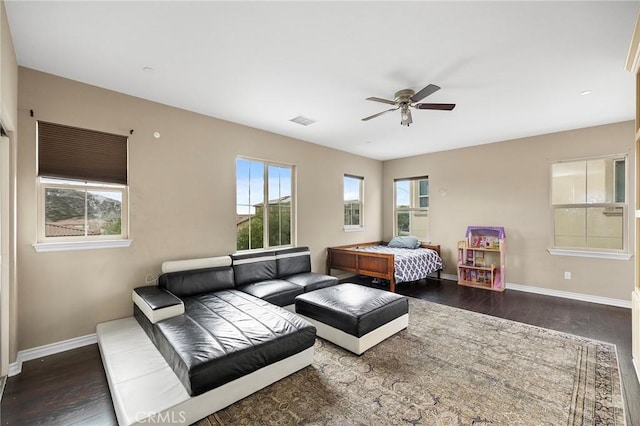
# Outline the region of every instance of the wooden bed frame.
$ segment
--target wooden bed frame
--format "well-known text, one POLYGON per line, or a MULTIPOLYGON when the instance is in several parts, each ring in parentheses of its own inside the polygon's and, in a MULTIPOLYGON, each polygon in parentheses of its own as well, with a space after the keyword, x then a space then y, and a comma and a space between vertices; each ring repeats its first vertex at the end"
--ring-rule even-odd
MULTIPOLYGON (((351 272, 362 275, 389 280, 390 284, 390 291, 395 293, 394 262, 394 254, 377 253, 352 250, 354 248, 377 245, 386 245, 387 243, 382 241, 372 242, 355 244, 332 247, 328 247, 327 260, 327 274, 330 274, 331 269, 336 269, 351 272)), ((421 243, 421 248, 426 248, 434 250, 440 255, 440 245, 436 245, 421 243)), ((438 278, 440 278, 440 270, 437 270, 438 278)))

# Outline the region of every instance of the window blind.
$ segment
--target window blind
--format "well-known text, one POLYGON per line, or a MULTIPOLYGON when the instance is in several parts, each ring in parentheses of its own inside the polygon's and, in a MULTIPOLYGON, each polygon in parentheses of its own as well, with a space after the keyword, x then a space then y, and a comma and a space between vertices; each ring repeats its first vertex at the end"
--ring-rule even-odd
POLYGON ((127 137, 69 126, 38 121, 38 176, 43 177, 60 178, 96 182, 124 184, 128 183, 127 174, 127 137))

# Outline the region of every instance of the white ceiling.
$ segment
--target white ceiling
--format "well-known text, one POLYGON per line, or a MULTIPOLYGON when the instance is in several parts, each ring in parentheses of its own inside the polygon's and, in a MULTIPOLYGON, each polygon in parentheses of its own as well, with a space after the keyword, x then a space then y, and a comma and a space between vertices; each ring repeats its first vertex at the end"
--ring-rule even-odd
POLYGON ((634 119, 634 77, 624 66, 640 1, 565 2, 430 2, 355 2, 276 2, 96 1, 74 2, 5 0, 19 65, 222 119, 381 160, 634 119), (413 125, 402 128, 398 110, 364 123, 361 118, 388 109, 387 105, 364 100, 371 96, 393 99, 394 92, 407 87, 417 91, 432 82, 443 88, 423 101, 458 104, 454 111, 413 110, 413 125), (299 114, 318 121, 307 128, 288 121, 299 114))

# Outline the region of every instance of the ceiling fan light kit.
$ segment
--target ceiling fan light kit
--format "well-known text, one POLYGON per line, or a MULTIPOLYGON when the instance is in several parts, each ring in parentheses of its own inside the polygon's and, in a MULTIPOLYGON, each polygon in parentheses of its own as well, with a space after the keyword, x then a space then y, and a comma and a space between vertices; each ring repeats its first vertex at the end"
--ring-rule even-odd
POLYGON ((441 88, 437 85, 429 84, 418 92, 408 89, 404 89, 396 92, 394 96, 395 101, 374 97, 365 98, 368 100, 396 106, 395 107, 375 114, 362 119, 362 121, 367 121, 382 115, 390 111, 394 111, 400 109, 401 113, 401 126, 408 126, 413 122, 411 112, 409 108, 437 110, 445 110, 450 111, 455 108, 455 104, 429 103, 417 103, 441 88))
POLYGON ((408 106, 403 106, 401 110, 401 124, 402 126, 406 126, 408 127, 412 122, 412 118, 411 113, 408 106))

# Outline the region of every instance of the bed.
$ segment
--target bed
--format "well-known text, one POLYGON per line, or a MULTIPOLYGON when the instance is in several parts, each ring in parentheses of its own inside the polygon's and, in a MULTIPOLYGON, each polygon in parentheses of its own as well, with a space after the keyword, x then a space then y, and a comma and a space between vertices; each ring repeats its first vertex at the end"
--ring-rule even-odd
POLYGON ((443 264, 440 255, 440 245, 421 243, 419 248, 414 249, 396 248, 388 247, 384 241, 372 242, 332 247, 328 247, 327 264, 327 270, 330 275, 331 269, 336 269, 355 273, 361 275, 388 280, 390 284, 390 291, 395 292, 395 283, 414 281, 425 278, 433 272, 437 272, 439 279, 443 264))

